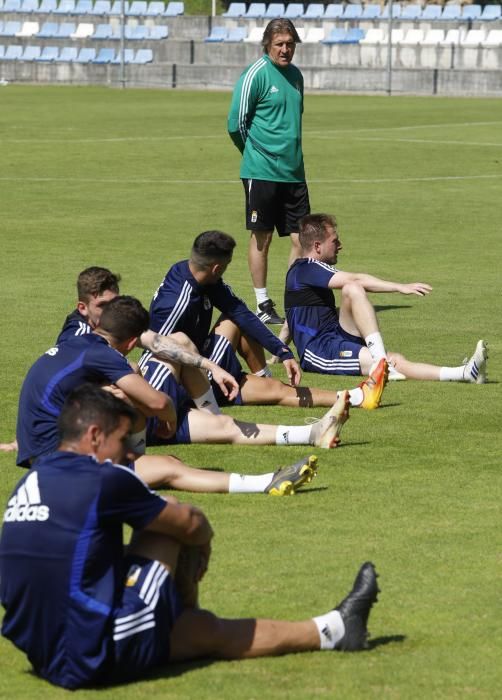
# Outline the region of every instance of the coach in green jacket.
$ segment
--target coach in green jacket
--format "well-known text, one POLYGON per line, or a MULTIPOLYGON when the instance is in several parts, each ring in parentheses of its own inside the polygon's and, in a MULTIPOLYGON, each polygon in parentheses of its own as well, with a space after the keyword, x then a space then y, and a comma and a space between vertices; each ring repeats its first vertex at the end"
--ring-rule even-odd
POLYGON ((292 244, 289 263, 299 257, 298 220, 310 212, 308 190, 306 185, 302 148, 303 75, 292 63, 296 46, 300 39, 292 22, 283 18, 271 20, 265 29, 262 41, 264 55, 246 69, 240 77, 235 87, 228 119, 229 134, 242 154, 240 174, 244 185, 246 201, 246 227, 251 233, 248 256, 250 270, 257 301, 257 315, 266 323, 282 323, 283 319, 277 314, 266 288, 268 251, 275 227, 280 236, 290 236, 292 244))

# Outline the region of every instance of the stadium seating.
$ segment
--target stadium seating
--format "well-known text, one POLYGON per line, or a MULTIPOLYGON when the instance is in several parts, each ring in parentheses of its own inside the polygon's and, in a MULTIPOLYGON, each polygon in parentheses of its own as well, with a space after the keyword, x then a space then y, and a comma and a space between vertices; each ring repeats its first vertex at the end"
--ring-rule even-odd
POLYGON ((462 11, 462 15, 461 19, 464 21, 475 21, 479 20, 481 16, 482 10, 481 6, 478 4, 474 4, 470 5, 464 5, 462 11))
POLYGON ((462 45, 466 47, 476 47, 482 44, 485 40, 487 35, 485 29, 472 29, 467 32, 464 36, 461 41, 462 45))
MULTIPOLYGON (((134 53, 135 53, 133 49, 126 48, 125 50, 124 48, 124 64, 129 64, 134 58, 134 53)), ((120 65, 122 61, 121 58, 120 52, 118 52, 116 58, 110 62, 114 65, 120 65)))
POLYGON ((302 18, 307 19, 319 19, 323 17, 324 13, 324 5, 319 3, 310 3, 306 8, 305 12, 303 13, 302 18))
POLYGON ((23 47, 19 45, 10 45, 6 48, 3 60, 19 60, 23 53, 23 47))
POLYGON ((20 31, 15 35, 18 37, 29 37, 33 36, 38 33, 40 27, 38 22, 27 21, 29 22, 23 22, 20 31))
MULTIPOLYGON (((400 3, 392 3, 392 19, 399 19, 401 15, 402 9, 400 3)), ((390 9, 388 3, 383 9, 381 15, 381 19, 388 20, 390 15, 390 9)))
POLYGON ((359 19, 361 18, 363 10, 362 5, 357 4, 351 5, 353 4, 346 4, 342 17, 343 21, 349 21, 359 19))
POLYGON ((21 11, 21 0, 4 0, 3 9, 3 13, 17 13, 21 11))
POLYGON ((89 14, 97 16, 102 16, 109 15, 111 11, 111 4, 110 0, 97 0, 94 4, 90 13, 89 14))
POLYGON ((299 26, 297 26, 295 27, 300 40, 302 42, 304 41, 306 33, 306 31, 305 27, 299 26))
POLYGON ((498 5, 485 5, 482 13, 480 17, 481 21, 494 21, 500 19, 502 15, 502 7, 499 3, 498 5))
POLYGON ((445 6, 439 19, 442 21, 446 21, 451 22, 460 20, 462 16, 461 6, 457 4, 452 4, 450 5, 445 5, 445 6))
POLYGON ((61 38, 65 39, 70 38, 76 31, 76 27, 75 23, 71 22, 62 22, 58 27, 57 38, 61 38))
POLYGON ((144 25, 137 25, 133 26, 129 25, 125 25, 124 30, 124 36, 126 40, 143 41, 149 38, 149 30, 148 26, 144 25))
POLYGON ((57 5, 57 0, 42 0, 38 9, 38 14, 49 14, 55 12, 57 5))
POLYGON ((489 30, 485 40, 483 42, 483 46, 487 48, 498 47, 502 46, 502 30, 489 30))
POLYGON ((443 42, 445 38, 445 34, 444 30, 440 29, 433 28, 426 31, 424 37, 422 44, 425 46, 435 46, 439 45, 443 42))
POLYGON ((139 49, 133 57, 130 62, 131 64, 142 65, 153 62, 153 53, 151 49, 139 49))
POLYGON ((451 29, 447 31, 444 38, 439 45, 443 46, 460 45, 465 35, 465 29, 461 29, 455 28, 456 29, 451 29))
MULTIPOLYGON (((110 16, 120 16, 122 11, 122 4, 121 0, 114 0, 112 6, 111 4, 110 12, 110 16)), ((127 13, 129 7, 129 3, 128 0, 124 3, 124 13, 127 13)))
POLYGON ((244 41, 247 35, 247 29, 243 27, 236 27, 229 30, 227 37, 223 39, 226 42, 240 42, 244 41))
POLYGON ((75 8, 74 14, 79 15, 86 15, 92 13, 92 0, 77 0, 75 8))
POLYGON ((0 45, 0 60, 4 57, 5 51, 5 47, 2 45, 0 45))
POLYGON ((53 38, 57 37, 58 33, 58 25, 56 22, 52 22, 48 21, 43 23, 42 26, 37 34, 37 38, 53 38))
POLYGON ((91 63, 95 59, 96 55, 96 49, 92 48, 86 48, 84 47, 79 50, 77 57, 75 58, 75 62, 84 64, 91 63))
POLYGON ((424 8, 420 19, 423 21, 433 21, 438 19, 441 17, 442 9, 441 5, 435 4, 427 4, 424 8))
POLYGON ((42 62, 53 62, 58 60, 59 54, 59 48, 54 46, 47 46, 43 48, 41 53, 37 61, 42 62))
POLYGON ((245 17, 254 19, 259 18, 263 18, 266 11, 266 7, 265 3, 252 2, 249 6, 247 11, 245 17))
POLYGON ((343 28, 333 28, 321 43, 328 44, 335 44, 342 43, 342 39, 346 36, 346 32, 343 28))
POLYGON ((253 27, 248 37, 243 41, 250 43, 261 43, 263 36, 264 31, 263 27, 253 27))
POLYGON ((75 62, 78 54, 78 49, 75 47, 63 47, 60 52, 59 57, 55 59, 57 63, 58 62, 75 62))
POLYGON ((111 24, 101 23, 95 27, 95 30, 92 36, 92 39, 104 40, 111 39, 113 35, 113 28, 111 24))
POLYGON ((411 29, 406 32, 400 44, 406 46, 415 46, 423 43, 425 32, 420 29, 411 29))
POLYGON ((245 16, 246 12, 246 3, 240 2, 233 2, 229 4, 228 10, 221 16, 228 18, 237 18, 245 16))
POLYGON ((93 23, 79 23, 75 31, 71 36, 72 39, 82 39, 92 37, 95 28, 93 23))
POLYGON ((270 3, 264 15, 264 17, 268 19, 279 18, 284 16, 285 8, 284 3, 270 3))
POLYGON ((19 60, 28 61, 33 61, 38 60, 41 54, 41 46, 33 46, 29 45, 25 47, 22 55, 19 60))
POLYGON ((18 21, 7 21, 3 24, 3 28, 0 28, 0 36, 9 37, 16 37, 17 33, 21 31, 22 24, 18 21))
POLYGON ((369 20, 380 19, 381 14, 381 10, 380 5, 374 4, 369 4, 364 7, 361 17, 362 20, 369 20))
POLYGON ((213 43, 222 42, 226 39, 228 35, 227 28, 222 26, 213 26, 210 35, 205 38, 204 41, 213 43))
POLYGON ((346 44, 356 44, 360 43, 361 39, 363 39, 365 35, 365 31, 359 28, 350 28, 346 33, 345 37, 343 38, 341 43, 346 44))
POLYGON ((411 21, 420 20, 422 13, 422 7, 418 4, 411 4, 409 5, 402 6, 400 18, 403 21, 411 21))
POLYGON ((304 14, 305 9, 303 4, 299 3, 289 3, 286 7, 284 17, 290 19, 296 19, 300 17, 304 14))
POLYGON ((326 6, 326 8, 323 16, 325 20, 326 19, 337 19, 341 18, 343 14, 344 8, 343 4, 339 3, 331 3, 326 6))
POLYGON ((162 40, 168 38, 169 31, 167 25, 155 25, 149 28, 150 32, 148 38, 150 40, 162 40))
POLYGON ((146 0, 132 0, 127 11, 127 16, 133 16, 142 17, 146 15, 147 9, 147 4, 146 0))
POLYGON ((168 17, 172 17, 184 14, 184 2, 176 1, 171 0, 168 4, 162 16, 168 17))
POLYGON ((162 16, 165 10, 165 4, 159 0, 154 0, 151 2, 149 2, 147 8, 145 16, 148 17, 157 17, 162 16))
POLYGON ((376 27, 368 29, 368 30, 365 36, 361 39, 359 43, 365 45, 378 45, 383 44, 388 42, 388 35, 387 30, 383 27, 376 27))
POLYGON ((60 0, 58 7, 54 10, 55 14, 73 14, 75 9, 75 0, 60 0))
POLYGON ((39 11, 39 5, 38 0, 22 0, 21 9, 21 13, 26 14, 30 14, 39 11))
POLYGON ((101 64, 108 64, 112 62, 115 57, 115 50, 112 48, 100 48, 96 56, 92 61, 92 63, 101 64))
POLYGON ((325 36, 325 29, 322 27, 309 27, 303 40, 304 43, 319 43, 323 41, 325 36))

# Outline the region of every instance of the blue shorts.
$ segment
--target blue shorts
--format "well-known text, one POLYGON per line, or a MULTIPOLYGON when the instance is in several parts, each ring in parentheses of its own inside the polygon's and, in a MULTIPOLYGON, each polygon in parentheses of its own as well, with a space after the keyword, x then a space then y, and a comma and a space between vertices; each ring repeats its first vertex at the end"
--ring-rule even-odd
POLYGON ((172 400, 176 410, 177 418, 177 429, 175 435, 168 439, 160 438, 155 434, 160 421, 157 417, 148 418, 147 423, 146 442, 148 446, 170 444, 187 444, 191 443, 188 421, 188 413, 193 404, 192 400, 184 388, 176 380, 168 366, 154 359, 150 359, 147 364, 143 376, 152 387, 167 394, 172 400))
POLYGON ((138 556, 126 556, 124 560, 124 586, 121 600, 114 612, 113 637, 113 647, 114 661, 110 677, 106 681, 119 682, 137 677, 149 669, 168 664, 170 651, 170 636, 173 625, 183 610, 172 576, 161 563, 138 556))
POLYGON ((340 327, 336 333, 332 331, 323 335, 319 335, 306 345, 300 364, 303 371, 337 375, 361 375, 359 356, 362 347, 366 347, 364 340, 359 337, 349 334, 340 327))
MULTIPOLYGON (((218 365, 232 375, 240 385, 245 375, 241 365, 231 344, 225 336, 212 333, 208 337, 204 342, 202 355, 218 365)), ((210 377, 212 386, 216 400, 219 406, 232 405, 242 405, 242 398, 240 390, 233 401, 229 401, 223 394, 219 386, 210 377)))

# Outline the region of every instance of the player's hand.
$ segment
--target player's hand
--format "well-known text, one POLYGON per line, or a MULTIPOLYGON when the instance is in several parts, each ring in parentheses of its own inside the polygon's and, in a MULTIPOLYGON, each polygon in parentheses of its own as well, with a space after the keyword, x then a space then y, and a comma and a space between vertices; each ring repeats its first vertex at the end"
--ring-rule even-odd
POLYGON ((210 371, 211 371, 213 380, 217 383, 224 396, 230 401, 236 398, 240 387, 235 378, 229 373, 213 362, 210 371))
POLYGON ((110 384, 108 385, 102 385, 102 389, 110 393, 117 398, 123 401, 131 406, 135 406, 131 400, 119 387, 114 384, 110 384))
POLYGON ((426 283, 416 282, 417 283, 404 284, 400 285, 399 292, 405 295, 413 295, 423 296, 427 295, 432 291, 432 287, 426 283))
POLYGON ((301 380, 301 370, 298 364, 295 359, 287 359, 282 362, 286 370, 289 382, 291 386, 298 386, 301 380))

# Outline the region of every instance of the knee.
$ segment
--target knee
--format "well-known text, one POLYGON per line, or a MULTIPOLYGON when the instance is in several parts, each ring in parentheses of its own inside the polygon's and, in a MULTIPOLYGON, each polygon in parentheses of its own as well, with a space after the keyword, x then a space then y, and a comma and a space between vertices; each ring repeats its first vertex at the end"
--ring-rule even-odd
POLYGON ((196 346, 192 341, 185 333, 181 332, 177 332, 170 335, 169 337, 182 347, 193 352, 198 352, 196 346))
POLYGON ((347 299, 352 302, 357 299, 362 298, 366 298, 367 296, 366 292, 363 286, 359 282, 350 282, 344 285, 342 289, 342 299, 347 299))
POLYGON ((253 232, 251 235, 250 246, 253 247, 253 238, 254 240, 254 245, 259 252, 263 253, 267 253, 269 249, 272 239, 272 232, 253 232))

